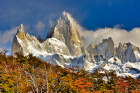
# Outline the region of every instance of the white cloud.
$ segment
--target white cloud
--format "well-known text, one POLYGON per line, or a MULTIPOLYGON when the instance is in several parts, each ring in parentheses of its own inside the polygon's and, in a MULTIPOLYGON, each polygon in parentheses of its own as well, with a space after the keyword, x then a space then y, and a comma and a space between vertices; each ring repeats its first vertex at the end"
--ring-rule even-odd
POLYGON ((137 46, 139 46, 140 48, 140 41, 139 43, 140 37, 140 28, 135 28, 128 32, 127 30, 115 28, 103 28, 105 29, 100 29, 93 31, 88 31, 84 30, 80 31, 82 33, 80 33, 83 38, 84 36, 84 42, 87 47, 89 43, 93 42, 95 44, 99 44, 97 43, 102 42, 103 39, 110 37, 112 37, 117 47, 120 42, 123 43, 131 42, 137 46))
POLYGON ((45 27, 45 24, 40 21, 39 20, 36 26, 36 29, 39 31, 43 31, 45 27))
MULTIPOLYGON (((98 28, 100 29, 93 31, 95 30, 87 30, 79 25, 71 16, 69 13, 68 15, 73 25, 73 27, 77 28, 81 36, 82 37, 86 47, 92 42, 94 44, 100 44, 98 43, 103 41, 101 40, 108 38, 108 37, 112 37, 117 47, 120 42, 122 43, 126 42, 124 43, 130 42, 134 44, 139 47, 140 47, 140 28, 134 28, 130 31, 125 30, 120 28, 120 26, 119 25, 115 25, 114 28, 98 28)), ((121 26, 123 26, 122 24, 121 26)))
POLYGON ((118 24, 114 25, 114 28, 120 28, 124 26, 123 24, 118 24))
POLYGON ((12 41, 14 36, 15 35, 17 31, 17 27, 13 27, 12 29, 5 31, 2 33, 2 31, 0 31, 0 42, 1 44, 5 44, 12 41))

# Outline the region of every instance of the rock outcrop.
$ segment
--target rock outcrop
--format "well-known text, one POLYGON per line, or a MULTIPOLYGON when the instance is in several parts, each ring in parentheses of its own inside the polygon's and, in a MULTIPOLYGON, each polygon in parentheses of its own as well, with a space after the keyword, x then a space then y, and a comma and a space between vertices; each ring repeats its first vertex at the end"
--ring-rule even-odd
POLYGON ((43 50, 48 52, 49 53, 54 53, 52 54, 58 53, 66 55, 70 55, 68 48, 63 42, 58 40, 59 39, 54 38, 50 38, 48 39, 41 44, 42 46, 42 48, 43 50))
POLYGON ((59 20, 58 18, 57 22, 53 23, 56 25, 54 26, 53 24, 52 28, 51 26, 49 32, 48 30, 47 38, 56 38, 61 41, 65 43, 65 44, 68 48, 71 55, 76 56, 81 55, 86 53, 86 49, 84 44, 81 38, 81 36, 80 36, 77 28, 73 26, 73 21, 72 23, 71 16, 69 14, 64 12, 60 18, 59 16, 59 20))
POLYGON ((110 36, 108 39, 103 39, 102 43, 100 43, 100 44, 95 46, 95 49, 99 55, 104 55, 102 56, 106 59, 108 59, 114 56, 115 54, 115 46, 114 48, 115 45, 113 40, 110 36))
POLYGON ((12 55, 15 56, 15 53, 18 52, 19 52, 23 55, 28 55, 26 53, 28 52, 27 47, 27 41, 25 35, 24 27, 22 23, 18 28, 17 31, 17 32, 13 40, 12 45, 12 55), (24 45, 21 45, 23 44, 19 42, 24 42, 24 45))
POLYGON ((123 43, 125 44, 119 43, 119 46, 117 47, 116 48, 113 40, 111 37, 107 39, 103 39, 102 43, 98 44, 100 45, 95 45, 95 46, 91 43, 87 48, 87 52, 94 55, 94 56, 98 55, 102 55, 104 59, 108 60, 109 59, 115 56, 121 60, 123 62, 129 62, 127 61, 131 62, 135 62, 140 61, 140 49, 134 45, 129 42, 130 43, 123 43))
POLYGON ((92 42, 87 48, 87 52, 94 55, 95 56, 98 54, 96 50, 95 51, 95 47, 92 42))
POLYGON ((108 59, 114 56, 115 54, 115 45, 113 40, 110 36, 108 39, 103 39, 102 43, 101 43, 98 45, 93 46, 92 42, 88 47, 87 49, 88 53, 90 53, 94 55, 98 55, 96 54, 101 55, 104 57, 102 58, 108 59))
POLYGON ((22 55, 27 56, 28 54, 34 52, 32 51, 36 51, 36 53, 46 52, 47 53, 51 53, 53 54, 58 53, 66 55, 70 55, 68 48, 64 43, 64 42, 57 40, 59 39, 54 38, 50 38, 41 43, 36 37, 31 35, 31 36, 27 33, 25 37, 24 27, 21 23, 21 26, 18 27, 17 33, 14 38, 13 40, 12 47, 12 54, 14 57, 16 52, 20 52, 22 55))
POLYGON ((130 62, 135 62, 140 61, 139 58, 140 60, 139 54, 140 56, 140 49, 131 43, 130 42, 128 43, 121 44, 121 42, 116 50, 116 55, 121 61, 125 62, 129 61, 130 62))

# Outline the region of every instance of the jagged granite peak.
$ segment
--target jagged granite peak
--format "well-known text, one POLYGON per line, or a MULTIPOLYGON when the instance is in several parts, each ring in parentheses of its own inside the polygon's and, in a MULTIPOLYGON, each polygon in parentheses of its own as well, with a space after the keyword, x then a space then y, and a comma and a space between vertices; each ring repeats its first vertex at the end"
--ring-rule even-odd
POLYGON ((26 33, 26 37, 30 36, 28 32, 26 33))
POLYGON ((42 43, 44 41, 41 37, 40 34, 37 38, 39 41, 40 42, 42 43))
POLYGON ((96 50, 95 49, 95 45, 92 44, 94 43, 89 43, 91 44, 87 47, 86 51, 87 49, 87 52, 93 54, 94 56, 98 54, 96 50))
POLYGON ((126 43, 122 44, 123 43, 119 43, 119 45, 116 49, 116 55, 120 60, 124 62, 125 60, 125 54, 124 53, 127 48, 126 43))
POLYGON ((108 59, 114 56, 116 52, 115 51, 115 44, 112 38, 110 37, 107 39, 103 39, 102 43, 100 43, 100 44, 95 46, 95 49, 98 54, 101 55, 106 59, 108 59))
POLYGON ((58 19, 56 23, 53 23, 57 25, 50 27, 50 30, 48 31, 47 38, 56 38, 61 41, 65 43, 68 48, 71 55, 76 56, 81 55, 86 53, 86 49, 84 44, 79 33, 77 28, 74 25, 73 21, 70 19, 72 18, 69 13, 64 12, 58 19))
POLYGON ((109 42, 107 43, 110 44, 114 46, 115 46, 115 44, 112 38, 112 37, 107 38, 109 39, 103 39, 102 44, 105 43, 109 42))
POLYGON ((60 23, 60 25, 62 25, 61 27, 63 26, 62 23, 63 24, 67 25, 65 24, 70 25, 70 20, 69 20, 66 12, 64 11, 62 14, 57 20, 51 21, 50 27, 48 33, 47 32, 47 37, 45 38, 52 38, 54 34, 54 31, 57 25, 60 23))
POLYGON ((22 23, 18 28, 17 31, 16 36, 17 34, 18 38, 22 40, 22 39, 25 40, 26 40, 25 35, 24 27, 22 23))
MULTIPOLYGON (((25 34, 26 33, 22 33, 22 35, 21 34, 21 29, 20 31, 19 28, 21 28, 24 26, 22 25, 23 26, 18 28, 18 31, 13 40, 12 47, 12 55, 14 56, 16 55, 14 55, 16 51, 17 52, 20 52, 23 56, 27 56, 29 53, 34 54, 33 52, 36 51, 35 53, 39 54, 42 53, 46 54, 47 53, 51 53, 53 54, 58 53, 66 55, 70 55, 68 48, 64 43, 64 42, 61 41, 55 38, 50 38, 44 41, 45 42, 40 42, 38 39, 41 39, 39 38, 37 39, 35 36, 31 35, 31 36, 27 33, 25 37, 25 34), (24 36, 24 39, 22 38, 20 36, 23 36, 24 36), (21 35, 19 36, 19 34, 21 35)), ((25 31, 23 29, 22 31, 23 32, 25 31)))
POLYGON ((17 32, 13 40, 12 45, 12 51, 11 51, 13 56, 15 56, 16 51, 17 52, 19 52, 23 55, 27 55, 26 54, 28 50, 27 49, 27 42, 26 38, 23 24, 22 24, 18 27, 17 32), (19 42, 24 42, 24 45, 23 45, 19 42))
POLYGON ((127 61, 131 62, 135 62, 140 61, 140 56, 139 58, 140 52, 140 51, 139 47, 137 47, 131 43, 129 42, 127 43, 121 44, 121 42, 116 50, 116 56, 123 62, 127 62, 127 61))

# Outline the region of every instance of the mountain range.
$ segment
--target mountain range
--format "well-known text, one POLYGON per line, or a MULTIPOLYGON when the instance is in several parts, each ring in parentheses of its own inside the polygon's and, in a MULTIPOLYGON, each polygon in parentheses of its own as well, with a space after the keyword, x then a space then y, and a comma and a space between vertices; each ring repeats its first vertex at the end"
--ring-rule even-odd
POLYGON ((64 68, 65 67, 77 67, 77 66, 82 69, 84 69, 90 72, 95 71, 93 70, 97 69, 101 72, 103 72, 106 70, 115 70, 118 75, 124 76, 129 75, 135 78, 139 76, 140 74, 140 48, 129 42, 127 43, 119 43, 119 46, 115 46, 115 44, 112 37, 106 38, 108 39, 103 39, 102 43, 95 45, 91 42, 87 48, 86 48, 82 39, 79 32, 80 32, 76 26, 72 19, 73 19, 69 13, 63 12, 63 14, 55 21, 53 21, 53 25, 51 25, 48 32, 45 40, 42 39, 41 36, 36 37, 28 34, 27 32, 25 36, 25 34, 23 23, 18 27, 17 32, 13 40, 12 47, 12 54, 14 57, 16 52, 19 52, 24 56, 31 54, 42 60, 55 65, 58 65, 64 68))

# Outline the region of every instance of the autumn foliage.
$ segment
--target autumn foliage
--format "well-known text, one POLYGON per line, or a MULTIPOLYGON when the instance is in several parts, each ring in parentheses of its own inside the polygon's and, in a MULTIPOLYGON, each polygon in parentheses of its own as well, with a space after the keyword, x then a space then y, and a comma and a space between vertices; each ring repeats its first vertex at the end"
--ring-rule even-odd
POLYGON ((115 72, 111 70, 109 71, 105 71, 105 73, 99 73, 96 69, 93 73, 89 73, 84 70, 83 70, 76 68, 62 68, 59 66, 55 66, 42 61, 31 55, 24 57, 18 53, 17 52, 17 57, 7 56, 4 54, 0 54, 0 92, 5 93, 25 93, 29 92, 34 93, 140 93, 140 79, 135 80, 131 77, 118 77, 115 72))

